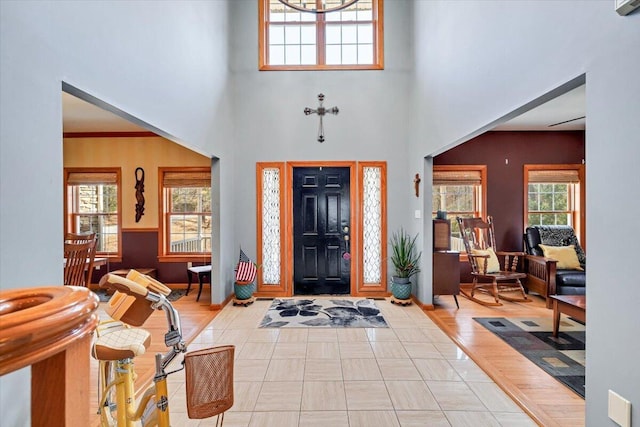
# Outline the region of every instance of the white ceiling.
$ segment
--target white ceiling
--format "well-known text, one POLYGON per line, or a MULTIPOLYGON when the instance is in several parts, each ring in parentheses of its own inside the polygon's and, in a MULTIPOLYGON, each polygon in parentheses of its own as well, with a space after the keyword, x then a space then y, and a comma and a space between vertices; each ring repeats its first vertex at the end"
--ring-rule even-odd
POLYGON ((585 85, 582 85, 516 117, 503 124, 497 126, 492 130, 505 131, 529 131, 533 130, 544 131, 575 130, 584 130, 586 121, 585 85), (582 119, 573 120, 580 117, 582 119))
POLYGON ((104 132, 142 132, 147 130, 102 108, 62 91, 63 117, 63 133, 104 132))
MULTIPOLYGON (((582 85, 535 108, 493 129, 500 131, 527 131, 536 130, 547 131, 570 130, 585 130, 585 119, 571 120, 576 118, 585 116, 585 86, 582 85), (557 124, 568 120, 568 123, 557 124)), ((147 130, 110 112, 62 91, 63 113, 63 132, 68 133, 95 132, 141 132, 147 130)))

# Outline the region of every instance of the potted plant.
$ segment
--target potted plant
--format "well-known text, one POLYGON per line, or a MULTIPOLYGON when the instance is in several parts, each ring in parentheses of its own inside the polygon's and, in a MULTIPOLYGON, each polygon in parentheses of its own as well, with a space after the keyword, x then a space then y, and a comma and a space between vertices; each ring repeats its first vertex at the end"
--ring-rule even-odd
POLYGON ((416 243, 417 236, 411 237, 402 227, 400 230, 393 233, 390 242, 392 252, 391 259, 394 267, 395 273, 392 277, 391 289, 392 293, 395 298, 405 300, 409 298, 411 294, 411 285, 410 278, 420 272, 419 261, 422 253, 417 250, 416 243))

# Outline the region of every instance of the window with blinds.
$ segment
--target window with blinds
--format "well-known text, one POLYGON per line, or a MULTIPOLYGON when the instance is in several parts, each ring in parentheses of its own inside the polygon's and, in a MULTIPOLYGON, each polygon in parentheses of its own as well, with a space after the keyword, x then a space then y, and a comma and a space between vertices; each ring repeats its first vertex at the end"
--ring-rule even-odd
POLYGON ((64 172, 65 186, 65 232, 81 234, 96 233, 97 237, 96 255, 116 257, 121 257, 121 203, 120 182, 121 172, 120 168, 104 168, 96 169, 74 168, 65 168, 64 172))
POLYGON ((436 217, 438 211, 445 213, 451 223, 452 249, 464 251, 464 247, 458 247, 461 242, 461 234, 455 217, 483 217, 486 203, 486 165, 436 165, 433 169, 433 185, 432 204, 433 208, 432 217, 436 217))
POLYGON ((193 257, 200 259, 204 256, 208 258, 211 252, 211 236, 212 232, 211 213, 211 172, 209 168, 189 168, 185 169, 169 168, 159 168, 159 175, 160 189, 162 204, 159 239, 161 256, 185 258, 187 261, 193 257))
POLYGON ((582 204, 583 198, 582 194, 583 165, 524 165, 526 203, 525 227, 535 225, 568 225, 573 227, 579 236, 580 214, 583 209, 582 204))

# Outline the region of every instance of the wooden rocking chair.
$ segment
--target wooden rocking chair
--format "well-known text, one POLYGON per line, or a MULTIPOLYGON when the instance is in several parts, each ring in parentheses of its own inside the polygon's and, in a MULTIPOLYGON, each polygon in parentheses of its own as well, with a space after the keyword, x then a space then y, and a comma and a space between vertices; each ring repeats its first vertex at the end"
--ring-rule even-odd
POLYGON ((469 299, 483 305, 496 306, 502 305, 499 298, 509 301, 518 302, 530 302, 521 283, 520 279, 526 279, 526 273, 517 271, 519 260, 524 258, 525 252, 505 252, 496 250, 495 235, 492 217, 488 215, 486 223, 482 218, 457 218, 471 268, 471 274, 473 278, 473 285, 470 292, 464 289, 460 289, 461 294, 469 299), (476 291, 492 295, 495 301, 486 301, 475 297, 476 291), (515 296, 509 296, 515 292, 515 296))

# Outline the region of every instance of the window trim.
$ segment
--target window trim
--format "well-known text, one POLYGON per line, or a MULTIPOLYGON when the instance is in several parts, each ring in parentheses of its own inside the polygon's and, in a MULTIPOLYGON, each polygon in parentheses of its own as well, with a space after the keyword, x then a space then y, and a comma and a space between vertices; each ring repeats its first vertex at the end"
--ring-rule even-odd
POLYGON ((117 211, 118 243, 116 253, 96 252, 96 256, 104 258, 108 258, 110 262, 121 262, 122 258, 122 201, 122 176, 120 167, 98 167, 94 168, 76 167, 64 167, 64 190, 63 194, 64 218, 64 233, 78 233, 73 224, 72 217, 74 213, 71 205, 73 202, 69 195, 70 190, 68 181, 71 174, 78 173, 87 173, 91 174, 108 173, 110 174, 115 173, 116 177, 117 193, 117 211))
POLYGON ((562 171, 566 171, 570 170, 577 171, 580 186, 578 195, 579 200, 574 204, 576 205, 572 212, 573 227, 581 246, 586 250, 586 193, 585 168, 585 164, 524 164, 523 169, 523 231, 528 225, 528 197, 529 171, 551 171, 555 170, 562 171))
MULTIPOLYGON (((269 40, 268 31, 269 26, 267 20, 270 0, 258 0, 258 17, 259 51, 258 58, 260 71, 307 71, 330 70, 384 70, 384 11, 383 0, 372 0, 373 10, 373 17, 372 24, 374 28, 373 46, 374 60, 374 64, 351 64, 337 65, 317 64, 295 65, 271 65, 267 63, 268 57, 269 40)), ((324 34, 325 22, 323 13, 316 14, 319 20, 314 23, 318 34, 324 34), (318 28, 318 21, 322 24, 318 28)), ((326 45, 317 42, 318 52, 325 50, 318 48, 326 45)), ((324 58, 324 53, 318 55, 316 62, 320 62, 320 57, 324 58)))
MULTIPOLYGON (((444 172, 452 172, 469 171, 480 172, 480 194, 476 201, 481 205, 475 207, 478 209, 475 211, 480 218, 486 221, 487 211, 487 165, 433 165, 433 174, 437 171, 444 172)), ((460 251, 460 261, 466 261, 469 260, 465 251, 460 251)), ((447 218, 450 221, 450 236, 455 224, 451 224, 457 220, 454 218, 447 218)), ((432 208, 432 218, 435 218, 433 210, 433 205, 432 208)), ((433 182, 432 187, 439 184, 433 182)))
MULTIPOLYGON (((167 229, 168 225, 166 220, 168 212, 166 209, 167 205, 165 198, 164 176, 166 172, 203 173, 207 173, 211 174, 211 167, 158 167, 158 213, 159 217, 158 221, 158 260, 161 262, 198 262, 211 263, 212 252, 201 252, 190 254, 181 253, 179 254, 171 254, 168 250, 168 243, 167 239, 168 233, 167 229)), ((211 213, 213 217, 213 210, 211 213)))
MULTIPOLYGON (((486 219, 487 193, 487 165, 433 165, 433 172, 453 172, 470 171, 479 172, 481 178, 480 190, 481 194, 477 199, 480 205, 476 211, 479 217, 486 219)), ((438 185, 433 181, 432 186, 438 185)))

